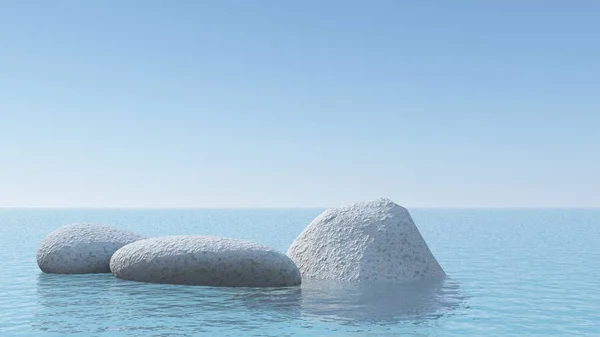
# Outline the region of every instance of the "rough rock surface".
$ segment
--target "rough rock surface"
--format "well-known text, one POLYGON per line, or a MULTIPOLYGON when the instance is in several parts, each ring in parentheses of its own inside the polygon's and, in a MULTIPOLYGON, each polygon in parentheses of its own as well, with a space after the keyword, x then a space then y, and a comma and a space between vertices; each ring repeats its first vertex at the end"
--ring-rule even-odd
POLYGON ((287 256, 268 247, 252 242, 238 239, 206 236, 168 236, 142 240, 125 246, 117 251, 111 259, 110 266, 112 273, 117 277, 122 279, 145 282, 195 285, 245 287, 270 287, 295 286, 301 284, 301 277, 297 267, 287 256))
POLYGON ((114 252, 125 245, 144 238, 132 232, 98 224, 72 224, 60 227, 50 233, 42 240, 37 252, 37 264, 42 271, 47 273, 70 274, 95 273, 110 273, 109 265, 110 259, 114 252))
POLYGON ((310 225, 296 238, 286 254, 297 264, 303 278, 342 281, 384 281, 401 282, 428 278, 443 277, 445 274, 428 247, 407 210, 388 199, 380 199, 373 201, 360 203, 327 210, 312 221, 310 225))

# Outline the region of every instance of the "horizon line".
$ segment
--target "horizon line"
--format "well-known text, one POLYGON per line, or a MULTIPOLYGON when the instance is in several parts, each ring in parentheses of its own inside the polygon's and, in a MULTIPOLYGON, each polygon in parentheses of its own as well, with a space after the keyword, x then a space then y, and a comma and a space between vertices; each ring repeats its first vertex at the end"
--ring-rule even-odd
MULTIPOLYGON (((311 210, 344 207, 346 204, 338 206, 260 206, 256 207, 240 206, 218 206, 208 207, 198 206, 188 207, 166 206, 79 206, 0 206, 0 210, 18 209, 19 210, 113 210, 288 210, 292 209, 303 210, 313 209, 311 210)), ((500 210, 504 209, 507 210, 511 209, 518 210, 541 210, 560 209, 567 210, 571 209, 584 210, 595 210, 600 209, 600 206, 503 206, 401 206, 408 209, 427 209, 468 210, 486 210, 495 209, 500 210)))

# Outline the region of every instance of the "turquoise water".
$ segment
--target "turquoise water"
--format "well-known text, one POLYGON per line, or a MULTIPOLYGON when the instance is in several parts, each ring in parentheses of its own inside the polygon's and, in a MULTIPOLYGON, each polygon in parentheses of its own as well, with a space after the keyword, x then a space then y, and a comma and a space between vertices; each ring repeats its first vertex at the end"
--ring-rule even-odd
POLYGON ((600 336, 600 210, 410 210, 420 230, 449 277, 441 282, 395 286, 368 285, 346 286, 327 283, 306 283, 300 288, 276 289, 236 289, 147 284, 118 280, 109 275, 43 275, 36 266, 35 253, 40 240, 51 230, 63 224, 75 222, 104 223, 150 236, 173 234, 198 234, 230 236, 258 241, 285 252, 296 236, 322 210, 44 210, 0 209, 0 260, 3 264, 0 280, 0 336, 199 336, 327 336, 512 336, 571 336, 575 335, 600 336))

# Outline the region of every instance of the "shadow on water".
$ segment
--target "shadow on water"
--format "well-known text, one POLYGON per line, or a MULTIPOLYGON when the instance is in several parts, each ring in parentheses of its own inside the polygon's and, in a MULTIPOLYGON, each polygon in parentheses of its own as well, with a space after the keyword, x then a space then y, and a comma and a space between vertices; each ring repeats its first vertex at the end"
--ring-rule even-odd
POLYGON ((39 305, 32 326, 39 331, 67 334, 74 333, 104 333, 111 335, 160 334, 168 331, 170 335, 206 332, 227 327, 244 331, 258 331, 274 324, 291 324, 308 321, 335 322, 343 324, 398 324, 405 320, 416 323, 433 320, 450 313, 464 302, 464 297, 457 283, 449 279, 431 282, 398 285, 378 283, 342 284, 327 282, 305 281, 301 287, 281 288, 223 288, 192 286, 149 284, 119 280, 108 274, 84 275, 54 275, 41 273, 38 278, 37 287, 39 305))

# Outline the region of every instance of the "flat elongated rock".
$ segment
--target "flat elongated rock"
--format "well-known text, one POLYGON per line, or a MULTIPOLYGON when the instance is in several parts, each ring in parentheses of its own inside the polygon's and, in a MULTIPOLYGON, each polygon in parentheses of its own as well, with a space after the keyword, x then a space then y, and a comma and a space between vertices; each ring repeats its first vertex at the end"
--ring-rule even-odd
POLYGON ((106 273, 110 272, 109 266, 110 258, 118 249, 143 237, 131 232, 99 224, 72 224, 60 227, 50 233, 42 240, 37 252, 37 264, 42 271, 47 273, 70 274, 95 273, 106 273))
POLYGON ((398 282, 429 278, 443 277, 445 274, 425 242, 407 210, 387 199, 379 199, 374 201, 353 204, 345 207, 330 209, 324 212, 312 221, 309 225, 296 239, 290 247, 287 254, 297 265, 303 278, 342 281, 389 281, 398 282))
POLYGON ((295 264, 287 256, 268 247, 252 242, 238 239, 206 236, 169 236, 142 240, 125 246, 117 251, 111 259, 110 266, 112 272, 116 277, 127 280, 156 283, 180 284, 214 286, 251 287, 270 287, 295 286, 301 284, 301 276, 295 264))

